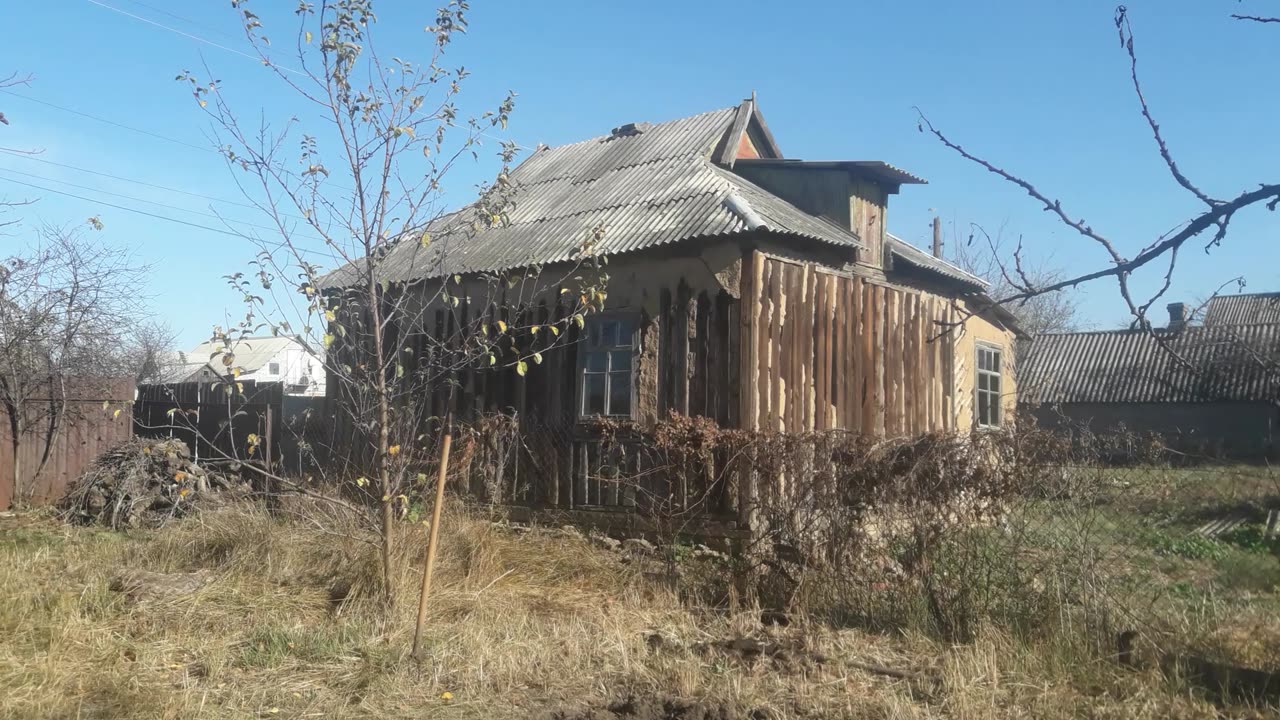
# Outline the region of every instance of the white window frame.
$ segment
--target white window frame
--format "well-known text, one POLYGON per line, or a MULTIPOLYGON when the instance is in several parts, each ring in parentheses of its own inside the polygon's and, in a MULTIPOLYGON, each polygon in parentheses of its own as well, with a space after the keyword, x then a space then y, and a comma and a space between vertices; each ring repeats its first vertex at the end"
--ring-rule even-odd
POLYGON ((1004 389, 1005 349, 1000 345, 978 342, 976 346, 974 358, 975 377, 974 392, 974 418, 975 426, 982 429, 997 429, 1002 427, 1004 410, 1002 399, 1004 389), (994 358, 994 370, 983 366, 984 352, 994 358), (985 423, 983 416, 984 398, 987 403, 988 417, 985 423), (987 388, 982 387, 985 377, 987 388), (991 388, 993 378, 995 389, 991 388))
POLYGON ((610 312, 588 316, 580 338, 577 356, 577 416, 581 419, 593 417, 632 418, 636 407, 636 360, 639 350, 639 328, 640 318, 638 313, 610 312), (587 380, 593 376, 602 376, 604 380, 604 413, 588 412, 587 380), (624 372, 626 378, 628 397, 628 409, 624 412, 611 412, 613 383, 618 381, 624 372), (631 330, 628 338, 615 338, 607 342, 594 342, 608 324, 622 322, 630 324, 631 330), (601 353, 605 360, 604 370, 588 370, 588 356, 601 353), (615 353, 627 350, 628 366, 624 369, 614 368, 613 363, 615 353))

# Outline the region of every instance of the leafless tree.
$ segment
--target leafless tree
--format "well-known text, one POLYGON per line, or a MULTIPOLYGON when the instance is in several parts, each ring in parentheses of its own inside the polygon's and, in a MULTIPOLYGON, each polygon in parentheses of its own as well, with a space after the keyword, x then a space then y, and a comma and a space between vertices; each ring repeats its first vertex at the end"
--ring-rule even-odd
POLYGON ((127 346, 131 330, 140 320, 144 309, 136 288, 145 278, 146 268, 135 263, 127 252, 102 244, 78 229, 45 226, 38 242, 30 251, 7 259, 0 270, 0 408, 7 422, 12 445, 14 497, 17 502, 29 501, 36 481, 50 459, 51 452, 71 418, 73 398, 102 397, 109 381, 127 371, 120 349, 127 346), (41 456, 35 469, 22 466, 24 443, 37 442, 41 456))
MULTIPOLYGON (((1221 197, 1210 194, 1184 173, 1177 163, 1144 93, 1138 70, 1138 56, 1127 7, 1117 6, 1114 19, 1120 45, 1127 58, 1130 78, 1141 115, 1152 136, 1155 147, 1172 179, 1192 200, 1196 208, 1171 230, 1153 239, 1131 255, 1124 253, 1121 239, 1093 226, 1066 208, 1064 203, 1023 176, 966 147, 938 128, 921 111, 918 129, 930 134, 955 153, 1027 192, 1043 209, 1077 234, 1085 245, 1099 250, 1106 262, 1086 272, 1038 278, 1025 266, 1021 245, 1001 261, 1001 275, 1009 280, 1010 288, 998 301, 1013 304, 1109 277, 1115 284, 1136 326, 1151 327, 1146 314, 1169 290, 1178 267, 1179 255, 1192 243, 1203 239, 1202 250, 1209 252, 1227 240, 1230 224, 1238 212, 1261 207, 1274 211, 1280 200, 1280 182, 1247 182, 1244 190, 1221 197), (1134 273, 1149 265, 1161 267, 1163 280, 1157 289, 1145 297, 1136 297, 1130 281, 1134 273)), ((1276 23, 1280 18, 1236 14, 1233 18, 1252 23, 1276 23)))
MULTIPOLYGON (((382 557, 384 593, 389 604, 395 600, 391 562, 396 512, 429 474, 421 471, 434 462, 432 398, 450 394, 464 372, 524 372, 604 302, 602 261, 590 249, 600 233, 584 227, 577 257, 552 269, 536 267, 506 272, 471 272, 462 258, 476 232, 505 224, 513 192, 508 170, 518 150, 512 142, 497 141, 495 180, 479 188, 477 199, 457 212, 444 213, 443 179, 463 160, 477 158, 491 134, 505 127, 516 100, 512 93, 478 116, 465 120, 457 104, 467 71, 442 65, 445 49, 467 26, 467 1, 454 0, 439 10, 427 28, 432 56, 422 64, 381 53, 375 40, 376 17, 371 0, 338 0, 298 4, 290 43, 269 43, 263 20, 246 0, 235 0, 247 42, 284 92, 309 108, 306 125, 296 117, 280 123, 245 120, 218 82, 186 71, 179 75, 213 125, 222 152, 247 198, 261 209, 277 232, 270 237, 246 236, 261 248, 249 271, 226 277, 246 301, 247 315, 235 327, 218 329, 213 336, 223 349, 214 360, 227 370, 226 394, 239 393, 235 347, 248 336, 264 331, 293 335, 327 372, 338 421, 355 446, 344 453, 347 490, 378 510, 370 519, 382 557), (550 297, 568 312, 549 318, 530 310, 532 301, 550 297), (288 65, 275 51, 288 46, 288 65)), ((254 469, 274 482, 291 482, 268 467, 254 469)))
MULTIPOLYGON (((31 204, 33 200, 25 199, 16 200, 5 197, 0 197, 0 236, 12 230, 20 223, 20 219, 3 219, 13 208, 31 204)), ((0 79, 0 90, 29 84, 32 80, 32 76, 13 71, 7 76, 0 79)), ((0 125, 9 126, 11 122, 2 110, 0 113, 0 125)), ((0 144, 0 149, 12 152, 30 152, 5 147, 0 144)))
MULTIPOLYGON (((963 269, 987 281, 990 285, 989 293, 998 299, 1016 294, 1018 283, 1008 275, 1002 259, 1004 251, 1004 227, 999 228, 993 237, 982 225, 971 223, 966 237, 961 240, 959 229, 953 229, 952 258, 963 269)), ((1072 290, 1064 289, 1056 292, 1045 293, 1007 304, 1006 308, 1015 316, 1021 329, 1033 337, 1040 334, 1070 332, 1080 327, 1079 301, 1072 290)), ((1063 272, 1050 268, 1045 262, 1027 267, 1026 274, 1036 286, 1050 285, 1063 277, 1063 272)))

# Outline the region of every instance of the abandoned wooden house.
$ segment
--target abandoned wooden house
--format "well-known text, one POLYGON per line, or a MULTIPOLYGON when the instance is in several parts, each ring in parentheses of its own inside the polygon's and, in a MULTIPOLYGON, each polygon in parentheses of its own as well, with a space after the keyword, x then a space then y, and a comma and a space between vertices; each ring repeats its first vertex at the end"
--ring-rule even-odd
MULTIPOLYGON (((389 287, 432 294, 440 281, 462 277, 461 304, 442 303, 415 328, 396 327, 399 342, 410 345, 423 333, 445 334, 485 309, 469 308, 465 298, 484 293, 465 289, 478 275, 538 265, 545 277, 570 264, 595 231, 593 252, 609 258, 605 311, 589 313, 581 330, 573 323, 524 375, 481 368, 460 378, 452 398, 458 418, 486 412, 513 412, 529 433, 555 428, 567 445, 532 464, 525 501, 543 508, 590 508, 629 503, 626 496, 588 478, 596 443, 589 421, 602 415, 646 427, 671 413, 712 418, 722 427, 791 432, 841 430, 892 436, 1000 425, 1010 421, 1015 395, 1012 359, 1016 331, 1008 314, 990 304, 983 281, 887 232, 889 200, 901 187, 926 181, 880 161, 804 161, 784 158, 753 99, 731 107, 659 124, 634 123, 582 142, 534 150, 510 175, 516 192, 506 222, 474 232, 449 247, 447 228, 432 227, 429 249, 413 237, 392 245, 378 267, 389 287)), ((532 308, 544 321, 565 317, 552 291, 532 308)), ((353 284, 350 267, 325 277, 326 288, 353 284)))

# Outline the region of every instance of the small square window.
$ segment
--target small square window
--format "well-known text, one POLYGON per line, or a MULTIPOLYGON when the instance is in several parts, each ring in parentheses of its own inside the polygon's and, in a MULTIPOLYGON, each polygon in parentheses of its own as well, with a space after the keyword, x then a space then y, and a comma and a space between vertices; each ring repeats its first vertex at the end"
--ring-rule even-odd
POLYGON ((273 375, 280 375, 280 364, 276 362, 272 362, 268 364, 268 374, 273 375))

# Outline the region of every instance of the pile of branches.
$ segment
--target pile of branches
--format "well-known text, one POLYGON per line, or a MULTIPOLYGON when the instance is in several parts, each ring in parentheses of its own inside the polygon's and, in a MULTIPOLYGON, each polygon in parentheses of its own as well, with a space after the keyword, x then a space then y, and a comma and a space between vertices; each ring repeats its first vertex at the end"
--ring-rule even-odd
POLYGON ((192 461, 187 445, 180 440, 135 438, 105 453, 80 477, 59 505, 65 520, 80 524, 96 524, 118 529, 141 527, 159 527, 172 518, 188 515, 199 506, 227 499, 229 493, 238 496, 246 494, 250 488, 238 477, 211 472, 192 461))

